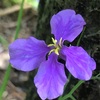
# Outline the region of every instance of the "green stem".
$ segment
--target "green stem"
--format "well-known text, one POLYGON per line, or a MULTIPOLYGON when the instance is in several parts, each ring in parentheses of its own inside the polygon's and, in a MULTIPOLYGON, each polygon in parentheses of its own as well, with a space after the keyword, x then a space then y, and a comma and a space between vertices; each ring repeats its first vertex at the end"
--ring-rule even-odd
POLYGON ((1 34, 0 36, 0 42, 6 47, 8 47, 8 42, 1 34))
MULTIPOLYGON (((70 80, 71 76, 70 72, 68 75, 68 81, 65 86, 64 89, 65 90, 70 80)), ((62 97, 63 95, 59 97, 58 100, 63 100, 62 97)))
POLYGON ((79 46, 81 39, 85 30, 85 27, 82 32, 83 33, 81 33, 76 45, 79 46))
POLYGON ((69 72, 68 77, 68 82, 66 84, 64 89, 66 89, 67 86, 71 78, 71 74, 69 72))
POLYGON ((71 74, 69 72, 68 77, 68 82, 66 84, 64 89, 66 89, 67 86, 71 78, 71 74))
POLYGON ((19 13, 18 18, 16 30, 16 33, 14 37, 14 40, 17 39, 19 34, 21 22, 22 18, 23 11, 24 1, 26 0, 22 0, 22 1, 19 13))
POLYGON ((68 76, 68 80, 69 82, 71 78, 71 74, 69 72, 68 76))
POLYGON ((71 95, 70 98, 73 100, 77 100, 71 95))
MULTIPOLYGON (((58 100, 64 100, 68 98, 74 98, 72 95, 75 91, 81 84, 85 82, 85 81, 80 80, 72 89, 68 94, 58 100)), ((99 74, 91 78, 91 80, 95 80, 96 79, 100 80, 100 72, 99 74)), ((71 99, 74 100, 76 99, 71 99)))
POLYGON ((0 93, 0 100, 1 100, 2 96, 3 93, 7 85, 10 75, 11 69, 11 65, 9 64, 5 73, 5 74, 2 85, 1 84, 0 93))
POLYGON ((72 97, 72 95, 77 88, 83 83, 85 82, 81 80, 73 87, 73 88, 68 94, 61 98, 63 99, 60 100, 64 100, 70 97, 71 95, 72 97))
MULTIPOLYGON (((4 78, 2 84, 0 88, 0 100, 2 100, 2 95, 4 91, 6 88, 10 75, 11 69, 11 65, 9 64, 5 73, 4 78)), ((18 17, 17 25, 16 29, 16 33, 14 37, 14 40, 18 38, 19 30, 20 30, 20 26, 22 18, 23 7, 24 3, 25 0, 22 0, 21 6, 18 17)))
POLYGON ((96 80, 94 79, 100 80, 100 73, 98 74, 97 75, 92 77, 91 79, 96 80))

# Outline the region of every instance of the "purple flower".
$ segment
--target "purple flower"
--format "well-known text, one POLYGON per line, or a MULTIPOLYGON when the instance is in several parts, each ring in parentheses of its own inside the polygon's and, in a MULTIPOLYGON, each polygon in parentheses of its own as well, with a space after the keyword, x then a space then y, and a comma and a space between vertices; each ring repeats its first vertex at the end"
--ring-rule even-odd
POLYGON ((59 62, 58 61, 58 56, 64 60, 66 61, 66 62, 65 66, 74 77, 79 79, 82 80, 88 80, 90 79, 92 75, 92 71, 96 68, 96 64, 93 58, 90 57, 87 53, 82 47, 74 46, 67 46, 63 45, 63 42, 66 40, 70 42, 71 42, 82 32, 84 24, 85 25, 86 24, 84 20, 80 14, 76 14, 74 10, 66 9, 68 10, 63 10, 58 13, 55 15, 53 15, 50 22, 52 34, 54 34, 55 40, 53 37, 52 39, 53 43, 48 45, 46 45, 44 41, 39 40, 35 39, 37 38, 31 37, 27 39, 18 39, 16 40, 9 46, 10 62, 14 68, 15 68, 22 71, 30 71, 36 68, 39 68, 37 73, 34 79, 35 86, 37 87, 37 91, 41 99, 45 100, 46 98, 48 99, 52 99, 56 98, 61 95, 62 95, 64 87, 67 81, 67 78, 65 74, 64 68, 64 64, 62 64, 59 62), (47 55, 47 60, 46 58, 47 55))

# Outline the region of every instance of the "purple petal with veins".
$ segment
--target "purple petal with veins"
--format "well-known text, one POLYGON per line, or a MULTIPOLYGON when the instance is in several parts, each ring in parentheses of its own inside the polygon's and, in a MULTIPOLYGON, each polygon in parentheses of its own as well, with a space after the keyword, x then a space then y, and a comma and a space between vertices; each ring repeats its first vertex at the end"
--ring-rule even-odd
POLYGON ((93 58, 90 57, 87 53, 82 47, 72 46, 68 47, 64 46, 61 51, 62 55, 65 56, 66 60, 66 67, 74 77, 79 79, 82 80, 89 80, 90 79, 92 75, 92 71, 95 70, 96 66, 96 64, 93 58))
POLYGON ((68 40, 66 41, 72 42, 82 31, 85 24, 86 24, 83 18, 80 14, 76 14, 74 10, 68 9, 67 10, 63 10, 52 16, 50 23, 51 27, 51 31, 53 35, 54 34, 56 40, 57 38, 58 42, 62 36, 63 41, 64 40, 68 40))
POLYGON ((30 71, 38 67, 39 67, 40 63, 46 60, 46 56, 45 58, 46 55, 49 51, 50 50, 47 46, 44 41, 38 40, 33 37, 31 37, 27 39, 19 39, 15 40, 12 44, 10 44, 9 48, 10 62, 13 66, 15 68, 22 71, 30 71))
POLYGON ((65 83, 67 82, 67 80, 64 69, 64 65, 58 62, 57 59, 57 55, 53 53, 49 56, 49 57, 47 61, 45 61, 41 64, 37 73, 35 77, 34 82, 37 88, 37 91, 39 95, 42 99, 43 100, 47 99, 45 98, 52 99, 56 98, 61 95, 62 95, 65 83))

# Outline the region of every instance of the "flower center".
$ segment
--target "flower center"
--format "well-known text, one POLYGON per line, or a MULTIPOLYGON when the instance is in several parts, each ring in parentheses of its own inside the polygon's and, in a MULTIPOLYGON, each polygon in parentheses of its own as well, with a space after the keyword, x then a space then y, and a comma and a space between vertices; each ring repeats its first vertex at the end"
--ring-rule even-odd
POLYGON ((53 43, 48 45, 48 47, 52 47, 52 48, 49 53, 49 55, 53 52, 58 55, 59 55, 59 50, 61 49, 62 45, 62 39, 61 37, 58 43, 57 40, 53 38, 52 37, 52 41, 53 43))

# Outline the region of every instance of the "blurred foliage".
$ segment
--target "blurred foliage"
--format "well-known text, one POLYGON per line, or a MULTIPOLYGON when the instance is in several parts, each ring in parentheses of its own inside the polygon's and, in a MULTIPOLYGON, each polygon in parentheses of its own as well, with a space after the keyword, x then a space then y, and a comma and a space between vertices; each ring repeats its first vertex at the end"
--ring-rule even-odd
POLYGON ((6 39, 1 35, 0 36, 0 43, 4 45, 3 46, 7 48, 8 47, 8 43, 6 39))
MULTIPOLYGON (((9 7, 16 4, 21 4, 22 0, 1 0, 0 2, 2 3, 4 7, 9 7)), ((25 0, 25 3, 30 5, 34 8, 37 8, 38 6, 38 0, 25 0)))

